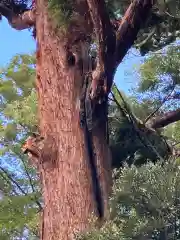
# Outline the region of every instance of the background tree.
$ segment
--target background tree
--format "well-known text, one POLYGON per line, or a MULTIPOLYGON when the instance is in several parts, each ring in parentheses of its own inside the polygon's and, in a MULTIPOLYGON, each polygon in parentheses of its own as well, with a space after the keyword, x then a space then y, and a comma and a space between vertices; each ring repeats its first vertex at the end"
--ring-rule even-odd
POLYGON ((179 130, 180 111, 180 83, 178 65, 180 59, 179 50, 179 44, 174 45, 170 46, 160 53, 151 55, 140 67, 141 80, 137 89, 137 93, 142 102, 146 102, 150 99, 153 99, 153 106, 156 106, 153 112, 146 117, 145 121, 150 125, 155 128, 160 128, 162 133, 167 136, 171 138, 171 144, 178 146, 179 138, 179 130))
POLYGON ((126 162, 131 165, 131 164, 140 165, 150 161, 156 162, 158 159, 163 160, 167 160, 172 153, 171 149, 167 142, 165 138, 162 133, 146 126, 143 122, 144 118, 146 118, 157 107, 153 105, 153 101, 150 106, 147 102, 140 102, 134 95, 126 97, 124 97, 119 90, 113 95, 116 102, 112 101, 110 105, 109 121, 110 137, 110 147, 112 151, 112 166, 118 168, 126 162))
POLYGON ((125 240, 130 239, 146 240, 151 239, 157 240, 168 239, 166 240, 175 239, 179 239, 180 230, 179 219, 180 216, 179 211, 179 177, 180 175, 179 166, 173 162, 167 162, 163 164, 160 162, 155 164, 149 163, 138 168, 134 166, 130 167, 124 167, 120 173, 116 172, 116 177, 113 188, 113 194, 110 202, 111 210, 111 218, 99 229, 95 228, 86 234, 79 237, 78 239, 85 240, 108 239, 112 240, 121 239, 125 240))
POLYGON ((113 150, 113 165, 117 167, 121 162, 126 160, 130 163, 134 162, 134 164, 143 163, 148 160, 157 161, 158 158, 167 158, 172 152, 178 156, 179 154, 178 146, 179 138, 179 132, 178 130, 179 124, 178 120, 180 119, 179 113, 179 72, 178 68, 179 60, 179 45, 173 45, 158 53, 152 54, 145 59, 143 64, 141 64, 139 70, 140 76, 140 80, 137 87, 134 89, 134 93, 127 98, 116 89, 113 92, 116 102, 111 102, 110 109, 110 130, 112 131, 111 140, 111 147, 113 150), (131 116, 129 116, 131 112, 135 115, 137 119, 141 121, 141 126, 136 129, 132 122, 131 116), (146 127, 156 128, 156 131, 147 130, 146 127), (143 133, 146 128, 146 134, 143 133), (159 154, 155 153, 157 149, 159 154), (144 124, 143 131, 141 130, 144 124), (170 151, 169 147, 173 149, 170 151))
POLYGON ((6 68, 1 69, 0 78, 0 96, 1 102, 0 109, 1 113, 0 118, 0 142, 1 146, 0 159, 0 186, 1 193, 0 208, 0 238, 3 239, 20 239, 18 238, 38 239, 39 233, 38 218, 42 208, 41 191, 40 193, 39 180, 35 168, 29 165, 27 157, 21 151, 22 144, 29 133, 35 130, 37 122, 36 116, 37 108, 36 94, 34 90, 35 70, 35 60, 34 56, 22 55, 16 55, 11 61, 6 68))

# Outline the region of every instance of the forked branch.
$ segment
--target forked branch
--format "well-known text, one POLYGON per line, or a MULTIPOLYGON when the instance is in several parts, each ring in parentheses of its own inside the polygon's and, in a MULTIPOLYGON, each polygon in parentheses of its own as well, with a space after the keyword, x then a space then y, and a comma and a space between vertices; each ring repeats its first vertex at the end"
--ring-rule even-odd
POLYGON ((116 40, 115 33, 109 17, 109 15, 107 11, 105 1, 103 0, 87 0, 88 5, 91 17, 93 23, 98 50, 97 64, 96 69, 93 73, 93 79, 91 93, 91 97, 95 99, 96 95, 97 88, 103 85, 105 93, 109 87, 110 85, 110 88, 112 84, 111 82, 111 78, 108 78, 108 73, 112 72, 113 65, 113 57, 115 52, 115 48, 116 40), (104 76, 105 76, 106 80, 105 82, 104 76))
POLYGON ((111 23, 107 12, 106 5, 104 0, 94 1, 96 0, 87 0, 92 20, 94 26, 96 39, 98 43, 98 54, 97 65, 96 69, 93 74, 93 79, 91 93, 91 99, 96 98, 96 95, 98 95, 98 87, 102 89, 103 84, 103 93, 108 94, 112 85, 113 76, 115 72, 116 67, 120 64, 127 52, 132 46, 142 25, 148 18, 153 5, 156 0, 134 0, 130 5, 120 23, 119 29, 117 31, 116 37, 111 23), (116 38, 116 43, 114 42, 116 38))

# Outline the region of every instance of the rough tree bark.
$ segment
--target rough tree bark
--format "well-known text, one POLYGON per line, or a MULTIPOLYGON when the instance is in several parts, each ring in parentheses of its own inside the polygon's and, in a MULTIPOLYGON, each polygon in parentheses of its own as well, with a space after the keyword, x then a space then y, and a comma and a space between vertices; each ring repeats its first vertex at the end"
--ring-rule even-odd
MULTIPOLYGON (((93 193, 91 181, 91 173, 88 167, 86 156, 83 133, 79 126, 79 111, 78 104, 81 91, 82 77, 78 64, 70 67, 67 63, 67 47, 81 47, 77 44, 73 45, 73 40, 79 37, 75 29, 68 29, 66 36, 57 35, 52 28, 52 24, 48 16, 47 9, 43 0, 39 0, 37 4, 36 32, 37 36, 37 87, 40 118, 40 133, 45 139, 45 143, 42 154, 42 162, 40 165, 44 202, 44 217, 41 239, 45 240, 54 239, 72 239, 74 231, 84 230, 88 225, 88 220, 92 211, 96 212, 96 203, 94 203, 93 193)), ((111 179, 110 164, 105 128, 106 118, 104 120, 94 134, 94 145, 99 175, 105 208, 107 209, 107 204, 110 188, 111 179)), ((82 18, 81 26, 76 29, 85 34, 88 27, 85 23, 85 19, 82 18)), ((77 4, 78 12, 85 10, 77 4)), ((79 52, 75 52, 77 59, 82 56, 77 56, 83 53, 79 52)))
MULTIPOLYGON (((93 211, 96 213, 96 205, 94 200, 91 179, 91 175, 88 164, 85 150, 83 133, 79 126, 79 99, 83 77, 77 63, 73 66, 69 66, 67 62, 68 51, 75 51, 70 47, 78 49, 76 53, 76 60, 82 57, 82 52, 79 51, 80 47, 79 42, 74 40, 81 39, 81 45, 84 40, 80 38, 84 35, 91 34, 95 27, 95 37, 99 45, 97 67, 93 74, 93 83, 91 87, 91 93, 92 101, 98 97, 99 92, 107 96, 112 84, 114 74, 116 67, 121 61, 128 50, 132 45, 137 36, 141 23, 146 20, 153 4, 152 0, 136 0, 130 6, 122 22, 117 34, 118 37, 115 45, 115 35, 112 30, 109 18, 106 11, 105 2, 102 0, 98 1, 90 0, 85 1, 81 0, 76 0, 76 10, 79 14, 78 18, 64 36, 54 31, 52 27, 52 20, 49 15, 47 9, 47 2, 44 0, 37 0, 36 9, 36 14, 32 11, 25 15, 12 17, 6 16, 12 26, 17 29, 23 29, 34 24, 36 25, 37 47, 37 67, 36 82, 38 95, 39 117, 40 123, 39 127, 40 133, 44 139, 39 153, 37 153, 42 184, 44 203, 44 207, 41 236, 42 240, 60 240, 73 239, 74 232, 84 230, 89 226, 88 219, 93 211)), ((93 141, 97 164, 105 211, 105 216, 108 215, 108 200, 111 184, 111 170, 108 146, 106 140, 106 116, 104 115, 96 129, 93 132, 93 141)), ((102 111, 107 107, 104 103, 102 111)))

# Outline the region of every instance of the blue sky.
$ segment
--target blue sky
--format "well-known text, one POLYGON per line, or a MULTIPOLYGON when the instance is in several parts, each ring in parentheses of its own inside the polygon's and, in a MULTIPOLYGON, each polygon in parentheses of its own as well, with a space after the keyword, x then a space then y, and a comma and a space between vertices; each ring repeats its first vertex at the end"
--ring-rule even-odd
MULTIPOLYGON (((31 35, 31 33, 29 30, 19 31, 15 30, 11 28, 5 18, 0 24, 0 34, 1 38, 0 51, 0 67, 5 66, 14 55, 22 53, 31 53, 35 51, 36 45, 35 41, 34 40, 31 35)), ((136 73, 135 75, 134 69, 135 65, 139 65, 142 59, 142 58, 138 56, 137 52, 133 51, 133 53, 129 53, 126 57, 126 58, 120 65, 117 70, 115 77, 115 81, 120 89, 128 93, 132 86, 133 88, 138 81, 138 77, 136 73)))

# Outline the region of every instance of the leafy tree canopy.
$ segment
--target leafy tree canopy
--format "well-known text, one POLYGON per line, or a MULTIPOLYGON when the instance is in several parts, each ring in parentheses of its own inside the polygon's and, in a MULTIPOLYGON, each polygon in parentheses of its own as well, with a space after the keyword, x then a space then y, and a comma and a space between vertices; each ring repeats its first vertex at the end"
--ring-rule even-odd
POLYGON ((1 187, 0 214, 0 239, 14 239, 14 237, 21 237, 27 232, 29 237, 31 236, 37 237, 38 233, 38 213, 41 209, 41 195, 38 183, 38 177, 35 169, 30 166, 28 162, 27 157, 22 154, 21 147, 24 140, 28 133, 36 129, 37 118, 36 115, 36 95, 34 90, 35 66, 35 60, 34 56, 24 55, 16 55, 11 61, 6 68, 0 70, 0 100, 1 98, 0 109, 1 113, 0 118, 0 142, 1 146, 0 157, 0 183, 1 187))
POLYGON ((130 168, 125 166, 120 173, 115 173, 116 179, 113 188, 113 194, 110 202, 111 212, 111 220, 105 223, 99 230, 95 228, 90 232, 84 235, 77 238, 83 240, 90 240, 102 239, 117 240, 122 239, 126 240, 135 239, 141 239, 145 240, 152 239, 156 240, 163 239, 179 239, 180 235, 179 215, 179 201, 180 193, 179 189, 180 175, 179 166, 178 166, 172 162, 168 162, 162 165, 160 162, 155 164, 149 163, 139 168, 133 166, 130 168))

